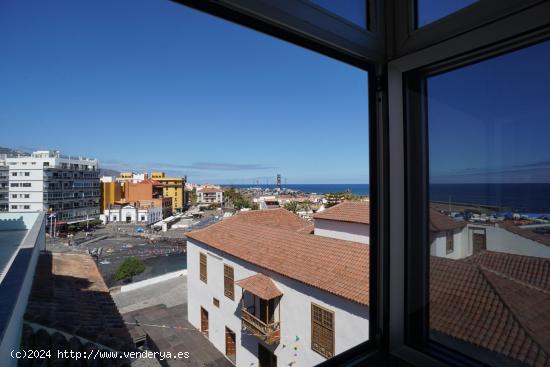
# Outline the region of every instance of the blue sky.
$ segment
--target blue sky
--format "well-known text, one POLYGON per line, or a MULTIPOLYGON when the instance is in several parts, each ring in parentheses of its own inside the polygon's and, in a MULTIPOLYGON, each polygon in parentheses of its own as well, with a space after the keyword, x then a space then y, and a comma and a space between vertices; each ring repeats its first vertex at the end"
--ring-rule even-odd
POLYGON ((173 174, 187 175, 191 181, 247 183, 256 180, 274 182, 277 172, 290 183, 368 183, 368 112, 367 73, 287 43, 167 1, 149 0, 136 1, 4 0, 0 3, 0 123, 4 128, 0 138, 0 146, 27 149, 58 149, 68 154, 97 157, 105 168, 144 170, 161 169, 173 174))
POLYGON ((428 116, 430 147, 430 166, 433 183, 507 183, 550 182, 550 40, 509 54, 430 78, 428 82, 428 116))

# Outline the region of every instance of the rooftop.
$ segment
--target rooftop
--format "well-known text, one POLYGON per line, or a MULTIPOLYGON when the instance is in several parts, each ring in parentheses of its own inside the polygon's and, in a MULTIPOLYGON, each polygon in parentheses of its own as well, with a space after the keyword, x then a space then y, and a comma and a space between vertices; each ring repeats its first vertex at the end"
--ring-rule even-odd
POLYGON ((44 326, 49 327, 97 342, 117 350, 128 350, 133 347, 131 338, 123 320, 92 258, 88 255, 52 253, 42 253, 39 259, 25 316, 26 320, 44 326))
POLYGON ((340 221, 364 224, 370 224, 370 209, 369 202, 359 201, 345 201, 314 215, 313 218, 318 219, 340 221))
POLYGON ((363 305, 369 305, 369 246, 353 242, 318 236, 297 232, 310 224, 284 209, 275 209, 271 210, 253 211, 237 215, 203 229, 187 233, 188 237, 236 257, 271 271, 363 305))
POLYGON ((245 290, 265 300, 269 300, 280 296, 283 294, 271 279, 267 276, 263 274, 259 273, 252 276, 243 279, 236 282, 236 284, 245 290))
POLYGON ((441 213, 434 209, 430 209, 430 231, 435 232, 441 232, 464 228, 466 226, 466 222, 462 221, 455 220, 446 215, 441 213))
POLYGON ((547 366, 550 361, 550 290, 549 277, 550 261, 545 259, 485 251, 463 260, 453 260, 435 257, 431 257, 430 297, 430 327, 435 331, 473 345, 487 349, 503 356, 536 366, 547 366))

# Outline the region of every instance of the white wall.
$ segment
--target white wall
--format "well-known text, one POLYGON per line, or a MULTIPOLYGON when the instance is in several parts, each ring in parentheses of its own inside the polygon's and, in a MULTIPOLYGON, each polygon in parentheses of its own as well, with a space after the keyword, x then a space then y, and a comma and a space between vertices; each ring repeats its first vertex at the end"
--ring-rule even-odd
POLYGON ((447 254, 446 251, 446 232, 440 232, 432 236, 432 242, 430 248, 430 255, 458 260, 472 255, 472 242, 468 240, 468 232, 467 227, 453 231, 454 251, 447 254))
POLYGON ((550 258, 550 246, 548 246, 513 233, 503 228, 497 227, 486 227, 487 245, 487 250, 492 251, 528 256, 538 257, 547 259, 550 258))
POLYGON ((473 255, 473 236, 474 228, 485 228, 486 236, 487 251, 500 252, 519 255, 546 258, 550 258, 550 246, 548 246, 513 233, 501 227, 473 225, 469 225, 463 229, 454 232, 454 252, 446 255, 446 237, 445 232, 438 233, 432 241, 430 249, 430 255, 454 259, 460 259, 473 255))
POLYGON ((251 367, 258 366, 257 351, 259 342, 277 355, 279 366, 287 366, 293 362, 292 366, 313 366, 326 359, 311 349, 311 301, 335 312, 335 353, 340 353, 368 339, 369 321, 369 308, 296 281, 262 269, 256 266, 189 239, 187 244, 188 284, 188 320, 200 331, 200 306, 209 312, 209 340, 225 355, 225 330, 226 326, 236 333, 237 345, 236 366, 251 367), (261 272, 271 277, 283 293, 279 306, 275 312, 275 319, 278 318, 280 307, 281 342, 269 347, 247 331, 241 331, 240 307, 241 289, 235 285, 235 301, 224 296, 224 286, 223 267, 224 263, 233 267, 236 281, 261 272), (208 281, 207 285, 199 279, 199 252, 207 253, 208 281), (213 296, 220 301, 220 308, 213 306, 213 296))
POLYGON ((320 219, 315 219, 314 224, 314 234, 321 236, 352 241, 367 244, 369 244, 370 230, 370 226, 366 224, 339 221, 320 219))

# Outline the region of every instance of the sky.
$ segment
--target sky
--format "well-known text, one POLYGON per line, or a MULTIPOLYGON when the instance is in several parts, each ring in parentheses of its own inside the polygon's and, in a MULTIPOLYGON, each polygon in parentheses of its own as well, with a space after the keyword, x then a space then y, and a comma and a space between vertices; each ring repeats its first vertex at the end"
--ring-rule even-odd
POLYGON ((0 5, 0 125, 0 146, 26 150, 55 149, 69 155, 80 155, 99 159, 101 167, 119 170, 163 170, 172 175, 187 175, 189 181, 227 183, 274 182, 279 172, 287 183, 368 183, 368 97, 366 72, 271 37, 168 1, 148 0, 133 1, 125 0, 76 1, 71 0, 1 0, 0 5))
MULTIPOLYGON (((274 183, 278 173, 286 183, 368 183, 368 97, 366 72, 299 47, 168 1, 150 0, 102 0, 96 1, 52 0, 0 0, 0 146, 25 150, 56 149, 67 155, 80 155, 99 159, 101 167, 124 171, 164 171, 172 175, 187 175, 190 182, 238 183, 274 183)), ((550 116, 550 42, 545 43, 428 79, 428 114, 431 183, 519 182, 550 182, 549 120, 550 116)), ((419 24, 430 22, 475 1, 443 2, 423 0, 419 3, 419 24)), ((364 23, 362 1, 354 0, 347 9, 328 0, 313 0, 318 5, 331 10, 358 25, 364 23)))
POLYGON ((431 183, 550 183, 550 40, 530 47, 430 78, 427 83, 428 105, 428 131, 430 146, 429 150, 431 183))

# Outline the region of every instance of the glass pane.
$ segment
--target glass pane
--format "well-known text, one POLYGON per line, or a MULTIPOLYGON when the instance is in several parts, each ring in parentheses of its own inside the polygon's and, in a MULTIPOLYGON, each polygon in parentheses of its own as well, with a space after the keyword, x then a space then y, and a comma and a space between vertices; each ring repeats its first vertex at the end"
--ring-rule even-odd
POLYGON ((547 146, 550 141, 550 41, 496 58, 427 79, 430 185, 430 337, 437 341, 493 366, 513 365, 521 362, 530 366, 549 365, 550 312, 550 151, 547 146))
POLYGON ((309 0, 312 2, 349 21, 363 28, 367 27, 367 0, 309 0))
POLYGON ((417 27, 419 28, 455 12, 478 1, 476 0, 417 0, 417 21, 418 19, 417 27))
MULTIPOLYGON (((312 367, 369 339, 369 293, 370 222, 369 207, 369 92, 367 72, 297 46, 168 1, 33 1, 0 0, 0 127, 0 155, 6 151, 8 166, 0 158, 0 182, 9 186, 7 193, 31 193, 31 197, 6 198, 8 205, 33 204, 32 211, 52 208, 48 223, 48 256, 41 254, 26 314, 41 325, 85 338, 117 350, 134 350, 132 342, 165 353, 189 355, 170 364, 190 366, 283 366, 312 367), (81 171, 73 164, 86 162, 83 157, 98 157, 96 174, 88 179, 72 176, 81 171), (94 189, 98 201, 88 203, 88 182, 94 189), (127 291, 111 295, 108 288, 121 286, 127 291), (71 215, 76 212, 84 216, 80 222, 71 215), (86 217, 93 219, 87 232, 86 217)), ((35 349, 34 342, 43 338, 28 328, 20 334, 26 350, 35 349)), ((5 253, 0 245, 0 267, 12 251, 7 244, 5 253)), ((61 342, 54 336, 47 343, 61 342)), ((0 336, 3 313, 0 308, 0 336)))

